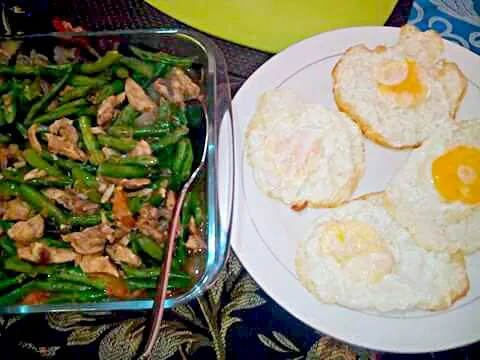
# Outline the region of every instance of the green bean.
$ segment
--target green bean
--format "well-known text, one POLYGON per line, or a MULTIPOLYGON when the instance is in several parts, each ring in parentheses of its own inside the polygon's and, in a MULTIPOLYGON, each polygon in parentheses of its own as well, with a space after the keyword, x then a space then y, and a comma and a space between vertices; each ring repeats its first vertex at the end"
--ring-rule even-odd
MULTIPOLYGON (((128 124, 122 124, 122 126, 121 127, 119 123, 118 125, 118 120, 120 119, 121 113, 109 130, 110 135, 114 137, 119 139, 124 137, 129 138, 133 137, 134 132, 133 128, 128 126, 128 124)), ((127 108, 131 105, 127 105, 122 112, 127 108)))
POLYGON ((201 202, 197 191, 193 191, 188 193, 187 197, 184 203, 181 216, 181 221, 184 226, 188 225, 188 224, 192 215, 197 225, 201 225, 204 221, 203 216, 203 212, 201 202))
MULTIPOLYGON (((138 268, 134 268, 130 266, 124 265, 123 264, 122 268, 127 278, 151 279, 157 279, 161 272, 161 267, 138 268)), ((191 282, 192 278, 189 274, 179 271, 170 272, 169 279, 174 279, 185 280, 191 282)))
POLYGON ((63 169, 72 170, 75 168, 79 168, 87 172, 94 173, 96 172, 96 166, 89 164, 85 164, 79 163, 69 159, 65 159, 59 158, 55 159, 48 153, 49 152, 41 154, 45 157, 45 155, 50 156, 46 158, 50 160, 51 161, 55 161, 55 163, 63 169))
POLYGON ((134 109, 130 104, 127 104, 122 110, 118 116, 114 121, 111 128, 112 129, 116 127, 121 127, 130 126, 132 125, 139 114, 139 112, 134 109))
POLYGON ((180 186, 187 180, 190 175, 193 161, 193 151, 191 143, 188 138, 183 138, 177 143, 177 147, 176 151, 175 158, 172 165, 172 171, 173 175, 172 180, 172 186, 175 188, 180 186))
POLYGON ((122 56, 119 52, 115 50, 109 51, 102 57, 93 63, 87 63, 81 64, 76 66, 76 70, 81 73, 88 74, 98 73, 104 71, 118 61, 119 61, 122 56))
POLYGON ((34 282, 32 281, 21 286, 1 296, 0 297, 0 305, 12 305, 16 303, 23 297, 31 290, 33 289, 34 282))
MULTIPOLYGON (((127 286, 130 292, 131 291, 145 289, 154 289, 157 287, 158 283, 157 279, 144 279, 130 278, 126 280, 127 286)), ((169 277, 167 289, 178 289, 187 288, 192 284, 190 279, 187 281, 183 279, 177 279, 169 277)))
POLYGON ((130 138, 120 138, 104 135, 99 135, 97 139, 98 141, 101 145, 110 147, 116 150, 125 152, 133 150, 137 145, 139 143, 135 140, 130 138))
POLYGON ((91 86, 83 86, 71 89, 58 98, 58 101, 60 105, 67 103, 73 100, 81 98, 86 97, 89 92, 93 89, 93 86, 89 85, 91 86))
POLYGON ((5 180, 9 180, 13 182, 20 183, 24 182, 24 176, 26 172, 22 170, 12 169, 6 169, 1 172, 1 174, 5 180))
POLYGON ((134 268, 130 266, 124 265, 122 265, 122 270, 124 271, 126 279, 127 278, 138 278, 143 279, 147 278, 147 279, 151 278, 155 279, 159 277, 161 271, 161 267, 138 268, 134 268))
POLYGON ((72 247, 69 244, 61 240, 54 239, 50 238, 43 238, 42 237, 41 242, 50 247, 56 248, 60 248, 69 249, 72 247))
POLYGON ((5 112, 3 108, 4 107, 0 107, 0 126, 2 126, 6 124, 5 113, 5 112))
POLYGON ((20 184, 18 187, 19 195, 28 203, 39 212, 45 212, 48 216, 56 221, 60 225, 67 223, 67 219, 64 213, 55 205, 47 198, 41 193, 34 188, 28 185, 24 184, 20 184))
POLYGON ((144 50, 134 46, 129 46, 130 49, 134 55, 141 59, 145 61, 149 61, 157 63, 162 63, 167 65, 183 67, 190 67, 196 59, 192 57, 190 58, 181 57, 177 57, 163 52, 156 52, 156 53, 144 50))
POLYGON ((40 84, 40 77, 37 77, 33 82, 25 85, 23 90, 23 94, 28 103, 41 97, 42 96, 42 92, 40 84))
POLYGON ((72 71, 72 65, 70 64, 60 64, 56 65, 47 65, 39 66, 39 75, 49 77, 57 77, 55 78, 61 77, 66 73, 72 71))
POLYGON ((104 100, 110 96, 115 95, 123 91, 124 89, 124 82, 118 79, 112 82, 113 83, 108 84, 102 88, 90 99, 93 104, 99 104, 104 100))
MULTIPOLYGON (((139 128, 135 129, 128 127, 123 127, 117 126, 111 127, 109 131, 112 136, 119 137, 127 137, 142 138, 151 137, 149 138, 163 137, 169 134, 173 131, 170 125, 167 124, 160 127, 150 126, 152 127, 139 128)), ((188 133, 188 128, 185 127, 179 132, 184 133, 188 133)))
POLYGON ((97 171, 97 175, 102 176, 112 177, 119 178, 143 178, 147 177, 148 173, 148 169, 142 167, 131 165, 125 165, 110 163, 105 162, 98 167, 97 171))
POLYGON ((82 98, 83 99, 78 99, 68 103, 66 103, 58 107, 54 110, 45 114, 34 119, 34 122, 40 124, 49 123, 60 118, 77 114, 79 115, 84 113, 86 108, 85 106, 88 104, 87 100, 82 98))
POLYGON ((14 285, 17 285, 23 283, 26 279, 27 277, 23 274, 21 274, 17 276, 12 278, 1 279, 0 282, 0 290, 3 290, 8 288, 14 285))
POLYGON ((79 116, 83 115, 91 117, 96 117, 97 113, 97 107, 93 105, 91 106, 80 109, 77 115, 79 116))
POLYGON ((90 277, 86 274, 80 269, 74 268, 69 268, 71 269, 66 269, 51 276, 49 280, 55 281, 60 280, 65 281, 82 284, 99 290, 106 290, 107 286, 105 282, 100 279, 90 277))
POLYGON ((146 77, 141 74, 137 72, 133 72, 131 75, 131 79, 133 80, 139 85, 143 88, 148 88, 153 81, 155 79, 152 77, 146 77))
POLYGON ((143 252, 148 255, 152 258, 159 261, 162 261, 164 254, 164 248, 163 248, 157 243, 152 239, 146 236, 138 234, 138 235, 133 236, 133 241, 137 242, 142 251, 143 252))
MULTIPOLYGON (((153 138, 158 137, 162 137, 171 132, 173 130, 172 129, 169 124, 167 124, 160 127, 156 127, 154 126, 150 127, 138 128, 134 130, 133 135, 134 138, 143 138, 148 137, 153 138)), ((188 131, 188 127, 187 129, 186 127, 184 131, 188 131)))
POLYGON ((15 126, 19 132, 21 136, 25 139, 27 139, 27 131, 25 127, 25 126, 18 122, 17 123, 16 121, 15 126))
POLYGON ((10 181, 2 180, 0 180, 0 196, 4 198, 7 197, 5 198, 16 196, 18 195, 18 186, 17 184, 10 181))
MULTIPOLYGON (((194 161, 193 154, 193 150, 192 145, 189 139, 187 137, 185 140, 187 144, 187 151, 185 155, 182 167, 180 172, 179 173, 181 177, 181 182, 183 182, 187 180, 190 176, 192 171, 193 159, 194 161)), ((175 171, 175 169, 172 170, 175 171)))
POLYGON ((109 158, 109 162, 117 164, 126 165, 133 165, 143 167, 152 167, 158 165, 158 160, 156 157, 148 155, 140 155, 142 156, 124 157, 113 157, 109 158))
POLYGON ((6 80, 2 80, 1 82, 0 80, 0 94, 1 94, 5 93, 9 91, 11 87, 11 82, 6 80))
POLYGON ((1 236, 0 239, 0 246, 1 248, 7 256, 15 256, 17 252, 15 242, 7 236, 1 236))
POLYGON ((2 99, 4 108, 5 120, 7 124, 10 124, 14 122, 17 114, 17 91, 14 87, 14 89, 9 92, 9 93, 2 96, 2 99))
POLYGON ((56 177, 63 177, 64 175, 61 170, 60 170, 54 165, 50 164, 40 156, 37 152, 30 148, 23 151, 24 158, 29 165, 37 169, 46 171, 48 175, 56 177))
POLYGON ((108 297, 104 292, 89 290, 78 294, 74 293, 60 294, 55 294, 50 297, 49 298, 46 303, 49 304, 55 304, 76 303, 90 303, 88 302, 94 303, 99 302, 104 300, 108 297))
POLYGON ((45 187, 53 187, 62 188, 69 187, 73 185, 73 181, 71 178, 65 177, 41 177, 39 178, 30 179, 24 183, 34 186, 45 187))
POLYGON ((34 283, 33 288, 40 290, 50 291, 55 292, 70 293, 68 292, 78 293, 86 291, 92 290, 92 287, 88 285, 84 285, 71 283, 64 281, 55 281, 39 280, 35 280, 34 283))
MULTIPOLYGON (((150 197, 148 202, 155 207, 160 207, 164 201, 164 195, 160 192, 156 192, 150 197)), ((169 179, 165 178, 163 178, 156 181, 149 186, 154 190, 157 190, 161 188, 162 188, 166 189, 169 183, 169 179)))
POLYGON ((57 65, 41 65, 43 66, 29 65, 18 64, 13 66, 5 65, 0 65, 0 75, 30 76, 37 76, 41 75, 45 76, 60 77, 65 74, 65 72, 71 70, 71 66, 67 64, 57 65))
POLYGON ((31 275, 42 274, 53 274, 57 272, 65 266, 61 265, 33 265, 14 256, 7 258, 4 262, 4 268, 7 270, 31 275))
POLYGON ((70 224, 74 226, 85 226, 89 227, 90 226, 94 226, 102 222, 102 217, 100 213, 98 214, 94 214, 78 216, 74 216, 70 217, 70 224))
POLYGON ((129 76, 129 70, 121 65, 115 64, 116 65, 112 66, 112 72, 120 79, 127 79, 129 76))
POLYGON ((77 108, 79 107, 88 105, 88 101, 86 99, 82 98, 73 100, 70 102, 65 103, 55 109, 56 110, 58 110, 72 107, 73 108, 77 108))
POLYGON ((153 182, 149 187, 154 190, 154 191, 162 188, 166 189, 168 185, 169 181, 168 178, 162 178, 153 182))
POLYGON ((97 213, 93 214, 81 215, 75 215, 70 217, 70 224, 73 226, 80 226, 87 227, 94 226, 101 223, 102 221, 102 213, 108 220, 112 221, 113 220, 113 216, 111 212, 109 211, 104 211, 97 213))
POLYGON ((152 195, 149 200, 148 203, 155 207, 160 207, 164 201, 164 196, 161 196, 163 195, 157 193, 157 194, 152 195))
POLYGON ((63 76, 61 80, 56 83, 51 89, 48 94, 43 97, 31 107, 26 117, 24 122, 25 126, 29 126, 34 118, 39 112, 44 110, 44 109, 57 95, 65 85, 69 79, 71 75, 71 69, 63 76))
POLYGON ((140 256, 142 251, 137 241, 131 241, 129 245, 131 250, 137 255, 140 256))
MULTIPOLYGON (((154 279, 141 279, 131 278, 126 280, 127 286, 130 292, 131 291, 147 289, 155 289, 157 286, 157 281, 154 279)), ((168 285, 167 288, 169 288, 168 285)))
POLYGON ((72 170, 72 175, 74 179, 75 183, 75 187, 79 190, 85 192, 88 198, 93 202, 100 203, 101 195, 98 191, 98 183, 94 175, 86 171, 79 167, 74 167, 72 170))
POLYGON ((153 152, 157 152, 171 145, 178 143, 182 138, 188 134, 189 130, 187 127, 178 127, 172 131, 168 134, 158 138, 154 139, 149 139, 149 143, 153 152))
POLYGON ((19 259, 14 255, 12 255, 12 257, 7 258, 4 262, 4 268, 7 270, 23 273, 31 274, 34 273, 34 266, 31 264, 27 262, 23 261, 19 259))
POLYGON ((9 230, 12 225, 13 227, 14 222, 13 221, 5 220, 0 220, 0 228, 4 230, 5 232, 9 230))
POLYGON ((97 142, 91 131, 91 123, 89 118, 85 116, 81 116, 78 120, 80 129, 83 139, 85 146, 90 154, 90 158, 91 162, 97 165, 101 164, 104 160, 104 154, 99 150, 97 142))
POLYGON ((173 113, 172 113, 170 121, 177 126, 187 126, 188 124, 188 119, 185 111, 176 105, 173 105, 173 113))
POLYGON ((107 84, 109 80, 109 78, 102 74, 102 75, 96 77, 92 77, 83 75, 76 75, 72 76, 70 80, 68 81, 69 85, 76 87, 88 86, 99 87, 103 86, 107 84))
POLYGON ((72 173, 74 180, 82 183, 83 184, 87 187, 91 187, 96 188, 98 187, 98 183, 94 175, 84 170, 79 167, 76 167, 72 168, 72 173))
POLYGON ((185 226, 188 225, 190 218, 192 214, 192 192, 191 192, 186 195, 183 205, 180 217, 181 220, 181 224, 185 226))
POLYGON ((145 62, 135 58, 123 56, 120 60, 120 64, 121 64, 133 71, 149 79, 153 77, 154 73, 154 68, 151 64, 145 63, 145 62))
POLYGON ((12 137, 11 139, 10 135, 6 134, 0 134, 0 144, 8 144, 12 142, 12 137))
POLYGON ((10 135, 6 134, 0 134, 0 144, 8 144, 12 142, 12 137, 11 139, 10 135))
POLYGON ((129 209, 132 213, 134 215, 138 214, 138 213, 142 207, 145 201, 145 199, 139 196, 137 197, 132 197, 128 199, 128 207, 129 209))
POLYGON ((204 215, 202 207, 200 203, 194 207, 193 210, 193 214, 195 222, 197 225, 201 225, 204 221, 204 215))
POLYGON ((186 251, 185 242, 181 238, 177 240, 176 245, 175 252, 174 256, 172 260, 172 270, 174 271, 178 271, 183 268, 186 256, 186 251))

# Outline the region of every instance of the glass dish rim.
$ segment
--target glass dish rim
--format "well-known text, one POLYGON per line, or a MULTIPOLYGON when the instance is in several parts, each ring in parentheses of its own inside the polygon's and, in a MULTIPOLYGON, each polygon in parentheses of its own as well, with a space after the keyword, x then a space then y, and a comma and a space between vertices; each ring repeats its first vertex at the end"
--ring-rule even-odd
MULTIPOLYGON (((207 233, 208 248, 205 271, 201 278, 186 292, 177 296, 169 298, 165 301, 165 308, 169 308, 188 302, 204 293, 215 280, 229 255, 230 247, 230 233, 233 210, 233 185, 235 168, 234 163, 233 130, 230 89, 224 56, 211 39, 195 31, 166 27, 155 28, 74 32, 54 32, 7 36, 0 36, 0 41, 13 40, 24 40, 29 41, 48 38, 67 39, 77 37, 84 37, 88 38, 118 36, 153 35, 174 37, 189 41, 201 49, 207 60, 207 74, 206 81, 210 83, 207 87, 207 128, 209 132, 207 160, 207 212, 208 216, 207 233), (220 224, 217 164, 218 147, 221 122, 225 121, 224 117, 230 120, 232 156, 231 180, 229 179, 230 191, 228 215, 225 224, 220 224), (225 104, 221 105, 218 95, 223 96, 225 104), (222 89, 218 86, 220 81, 224 82, 222 89)), ((14 305, 0 306, 0 314, 20 314, 77 311, 84 312, 122 310, 126 311, 151 309, 153 305, 153 300, 119 300, 94 303, 82 303, 23 305, 14 305)))

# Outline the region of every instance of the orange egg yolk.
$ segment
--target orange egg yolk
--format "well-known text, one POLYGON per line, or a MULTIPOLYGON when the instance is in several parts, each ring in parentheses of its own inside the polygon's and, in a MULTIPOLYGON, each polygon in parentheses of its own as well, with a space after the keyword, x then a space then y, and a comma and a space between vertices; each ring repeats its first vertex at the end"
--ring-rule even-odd
MULTIPOLYGON (((411 59, 406 59, 405 61, 407 65, 407 70, 406 74, 401 81, 391 84, 379 83, 379 89, 382 93, 386 94, 390 93, 402 97, 402 95, 405 99, 401 98, 400 102, 406 105, 414 105, 419 103, 426 95, 426 88, 422 83, 419 76, 416 62, 411 59)), ((390 75, 395 76, 395 73, 390 75)))
POLYGON ((432 173, 434 184, 437 190, 445 200, 453 202, 459 201, 465 204, 475 205, 480 203, 480 148, 461 145, 456 147, 434 160, 432 164, 432 173))

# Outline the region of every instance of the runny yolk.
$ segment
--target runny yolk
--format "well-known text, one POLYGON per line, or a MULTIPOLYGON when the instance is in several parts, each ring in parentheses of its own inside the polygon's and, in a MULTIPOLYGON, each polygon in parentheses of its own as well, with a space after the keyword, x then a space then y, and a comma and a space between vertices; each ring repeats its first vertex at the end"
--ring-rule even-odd
POLYGON ((459 201, 465 204, 475 205, 480 203, 480 148, 468 146, 460 145, 447 152, 434 160, 432 164, 432 175, 435 186, 437 190, 446 201, 459 201))
MULTIPOLYGON (((404 60, 407 65, 407 70, 406 74, 403 78, 399 73, 401 81, 392 83, 388 81, 380 81, 378 86, 381 93, 388 93, 400 96, 400 102, 406 105, 414 105, 420 102, 425 97, 426 89, 420 80, 416 62, 411 59, 406 59, 404 60)), ((390 73, 386 72, 384 73, 387 77, 396 78, 395 69, 395 65, 387 63, 384 66, 390 67, 390 73)), ((398 66, 398 71, 403 72, 402 66, 398 66)))

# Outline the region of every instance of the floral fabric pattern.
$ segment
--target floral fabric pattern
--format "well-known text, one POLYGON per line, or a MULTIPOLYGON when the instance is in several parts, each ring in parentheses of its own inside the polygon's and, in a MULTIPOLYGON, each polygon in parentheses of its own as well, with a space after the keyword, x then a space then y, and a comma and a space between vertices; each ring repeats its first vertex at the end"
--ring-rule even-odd
MULTIPOLYGON (((232 254, 225 268, 221 273, 214 286, 203 296, 191 303, 179 306, 167 312, 160 336, 154 351, 154 360, 176 359, 215 359, 219 360, 248 358, 255 359, 322 359, 326 360, 376 359, 375 353, 350 346, 316 332, 294 319, 265 295, 242 267, 237 258, 232 254)), ((141 343, 147 312, 105 312, 98 313, 39 314, 24 316, 4 316, 0 321, 1 359, 68 359, 133 360, 141 343)))

